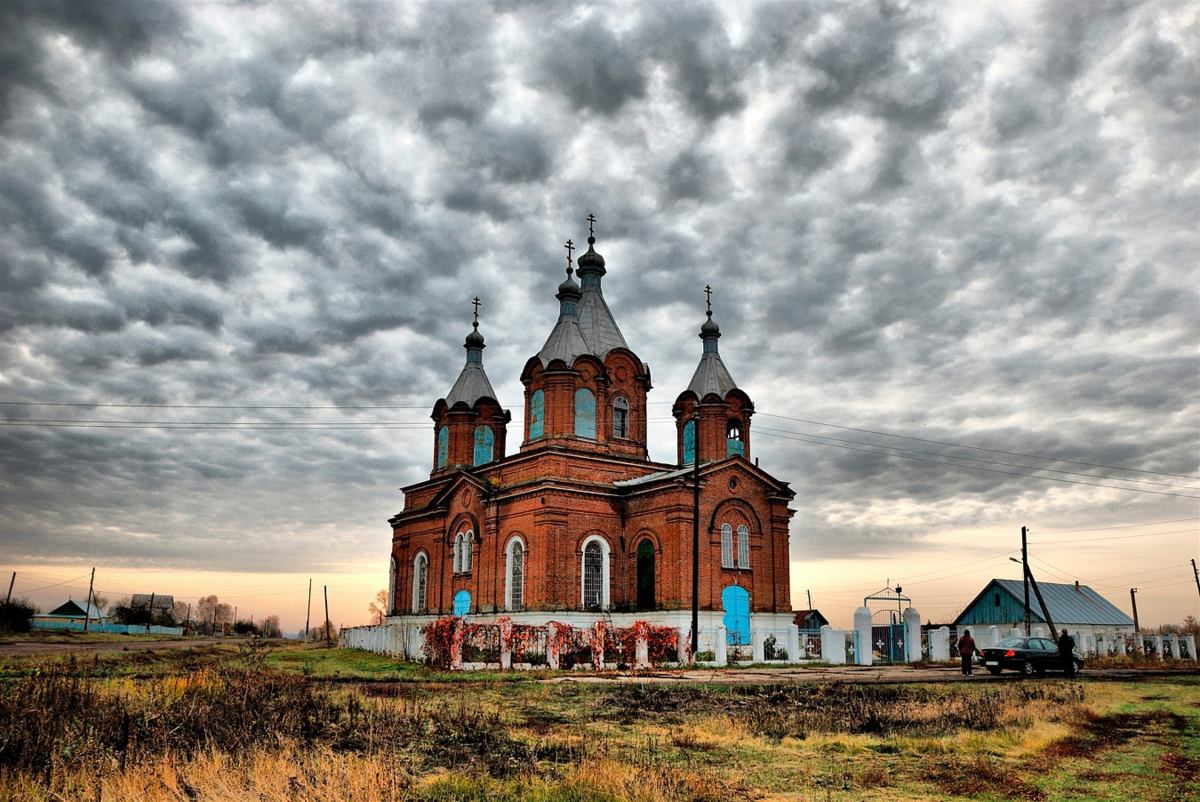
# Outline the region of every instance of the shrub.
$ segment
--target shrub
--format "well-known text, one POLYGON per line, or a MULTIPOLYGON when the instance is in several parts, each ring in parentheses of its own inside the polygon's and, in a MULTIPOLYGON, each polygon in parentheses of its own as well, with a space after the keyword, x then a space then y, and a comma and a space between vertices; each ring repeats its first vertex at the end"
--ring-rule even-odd
POLYGON ((0 603, 0 627, 7 631, 25 633, 31 629, 31 620, 34 615, 39 612, 38 608, 27 599, 21 598, 4 603, 0 603))

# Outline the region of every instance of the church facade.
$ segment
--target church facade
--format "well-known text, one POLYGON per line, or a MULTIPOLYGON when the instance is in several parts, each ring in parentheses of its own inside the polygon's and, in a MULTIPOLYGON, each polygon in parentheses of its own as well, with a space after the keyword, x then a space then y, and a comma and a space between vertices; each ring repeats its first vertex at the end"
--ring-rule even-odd
POLYGON ((601 292, 606 263, 589 235, 588 250, 577 259, 578 283, 568 256, 567 279, 558 287, 559 318, 540 351, 528 360, 521 375, 526 413, 521 431, 509 432, 512 416, 498 401, 483 366, 484 341, 477 318, 465 341, 466 363, 448 395, 433 406, 432 470, 428 480, 404 488, 404 509, 389 520, 392 530, 390 601, 393 622, 418 622, 448 614, 484 618, 505 615, 530 624, 552 620, 586 624, 604 616, 624 625, 639 620, 682 626, 690 620, 695 486, 699 484, 700 555, 699 604, 703 627, 788 626, 791 622, 789 558, 790 487, 758 467, 751 450, 753 401, 734 381, 717 350, 720 331, 710 309, 700 331, 702 347, 693 379, 675 400, 676 452, 673 463, 651 462, 647 447, 649 368, 627 344, 601 292), (504 451, 511 434, 520 438, 519 450, 510 456, 504 451))

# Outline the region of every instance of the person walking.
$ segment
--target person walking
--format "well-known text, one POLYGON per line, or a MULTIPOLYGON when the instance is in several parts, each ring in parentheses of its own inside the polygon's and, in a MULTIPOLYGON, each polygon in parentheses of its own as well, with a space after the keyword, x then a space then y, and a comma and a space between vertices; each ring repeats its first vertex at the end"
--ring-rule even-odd
POLYGON ((1062 668, 1067 678, 1074 678, 1075 674, 1075 669, 1074 650, 1075 642, 1064 628, 1058 640, 1058 647, 1062 668))
POLYGON ((972 663, 972 658, 976 651, 976 645, 968 628, 956 643, 961 658, 962 676, 973 676, 972 663))

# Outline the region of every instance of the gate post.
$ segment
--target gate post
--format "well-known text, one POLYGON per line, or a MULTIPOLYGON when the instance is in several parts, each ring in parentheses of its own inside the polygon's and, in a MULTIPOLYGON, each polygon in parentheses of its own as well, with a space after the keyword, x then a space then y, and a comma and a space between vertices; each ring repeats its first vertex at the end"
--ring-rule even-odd
POLYGON ((919 612, 911 606, 904 610, 903 617, 905 628, 905 633, 907 662, 918 662, 922 659, 921 646, 921 625, 919 612))
POLYGON ((763 630, 759 627, 752 628, 752 662, 758 664, 765 662, 765 656, 763 630))
POLYGON ((858 638, 856 653, 856 661, 858 665, 868 666, 872 664, 873 653, 872 644, 872 629, 871 612, 865 605, 854 611, 854 625, 858 638))
POLYGON ((720 666, 724 666, 728 664, 727 649, 727 638, 726 629, 723 625, 716 628, 716 640, 714 652, 715 663, 720 666))
POLYGON ((787 631, 788 639, 787 647, 789 662, 795 663, 800 661, 801 657, 800 652, 800 646, 799 629, 794 623, 788 625, 787 631))

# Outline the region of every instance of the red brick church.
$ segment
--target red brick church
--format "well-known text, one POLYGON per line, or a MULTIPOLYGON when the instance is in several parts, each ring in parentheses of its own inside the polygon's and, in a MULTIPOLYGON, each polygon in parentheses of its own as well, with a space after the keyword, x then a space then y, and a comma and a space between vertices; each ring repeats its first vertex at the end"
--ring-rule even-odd
POLYGON ((541 349, 527 361, 523 373, 525 412, 518 453, 505 454, 512 416, 497 399, 483 366, 484 341, 477 318, 465 341, 466 363, 448 395, 433 406, 433 469, 428 480, 403 488, 405 509, 389 520, 393 530, 390 591, 393 622, 411 621, 452 614, 485 617, 510 615, 516 620, 589 622, 601 617, 683 625, 690 620, 695 463, 699 461, 700 557, 699 601, 704 629, 723 622, 734 631, 754 626, 783 628, 792 622, 789 577, 789 486, 758 467, 751 454, 753 401, 734 381, 717 348, 721 334, 710 307, 700 331, 702 348, 693 378, 674 403, 677 451, 672 464, 651 461, 647 447, 647 396, 652 386, 649 368, 627 344, 601 292, 606 263, 590 234, 587 251, 577 258, 577 283, 568 257, 567 279, 557 288, 560 316, 541 349))

